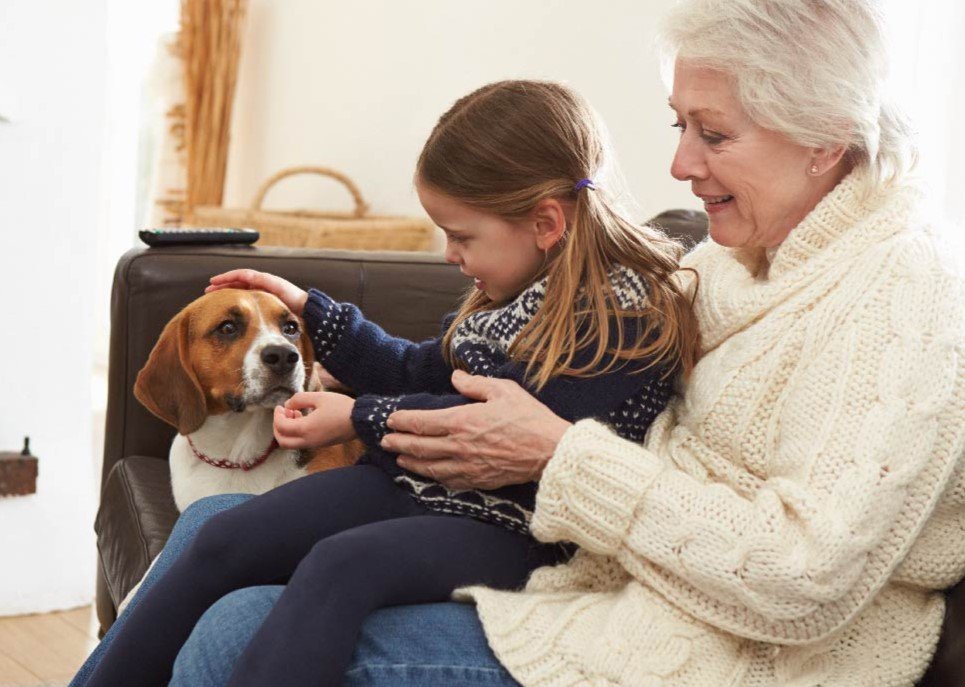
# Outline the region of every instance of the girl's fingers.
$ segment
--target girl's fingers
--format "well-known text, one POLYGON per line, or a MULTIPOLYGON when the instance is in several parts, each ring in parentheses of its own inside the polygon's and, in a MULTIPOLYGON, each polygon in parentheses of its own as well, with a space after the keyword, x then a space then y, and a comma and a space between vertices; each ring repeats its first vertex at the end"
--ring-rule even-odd
POLYGON ((249 284, 242 282, 230 282, 226 283, 212 284, 205 288, 205 293, 228 288, 245 289, 245 290, 249 289, 249 284))
POLYGON ((289 410, 297 411, 305 408, 309 408, 313 410, 317 407, 319 392, 298 392, 285 402, 284 407, 289 410))
POLYGON ((215 275, 209 278, 209 286, 205 288, 205 293, 222 288, 234 288, 265 291, 274 295, 280 299, 297 315, 301 315, 308 297, 307 293, 290 282, 273 274, 262 272, 247 268, 242 268, 215 275))
POLYGON ((290 438, 302 435, 302 428, 300 425, 301 417, 288 417, 285 409, 278 405, 274 410, 273 425, 276 435, 282 435, 290 438))
POLYGON ((212 276, 209 280, 211 284, 219 284, 228 282, 247 281, 245 278, 246 275, 250 276, 252 270, 236 269, 237 270, 232 270, 212 276))
POLYGON ((288 449, 302 449, 308 447, 308 443, 304 436, 304 428, 303 419, 299 414, 297 418, 290 418, 286 417, 287 410, 277 405, 274 411, 273 423, 274 435, 280 447, 288 449))
POLYGON ((290 449, 300 449, 307 448, 307 442, 300 438, 294 437, 276 436, 276 440, 281 448, 290 449))
POLYGON ((247 268, 243 268, 219 274, 209 278, 209 283, 214 286, 250 289, 257 289, 271 291, 277 290, 277 279, 272 275, 247 268))

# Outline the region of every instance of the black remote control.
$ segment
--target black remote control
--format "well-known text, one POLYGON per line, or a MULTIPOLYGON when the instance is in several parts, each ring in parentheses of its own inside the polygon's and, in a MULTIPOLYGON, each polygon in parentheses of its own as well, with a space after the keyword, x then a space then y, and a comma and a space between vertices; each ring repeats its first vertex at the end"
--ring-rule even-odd
POLYGON ((139 235, 142 241, 151 246, 188 245, 251 244, 258 240, 260 235, 258 231, 250 228, 233 228, 213 227, 195 228, 155 228, 140 230, 139 235))

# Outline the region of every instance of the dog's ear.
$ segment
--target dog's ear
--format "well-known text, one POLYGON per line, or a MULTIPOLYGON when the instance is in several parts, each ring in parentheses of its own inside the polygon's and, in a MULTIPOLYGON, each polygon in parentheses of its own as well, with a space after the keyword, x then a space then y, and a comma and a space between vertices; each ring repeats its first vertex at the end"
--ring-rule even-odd
POLYGON ((301 330, 301 335, 299 339, 299 347, 305 372, 305 376, 304 391, 319 391, 323 389, 320 374, 320 366, 315 360, 313 345, 308 335, 303 321, 299 318, 301 330))
POLYGON ((325 388, 322 382, 322 366, 316 361, 314 361, 311 368, 311 374, 307 379, 305 387, 305 390, 310 392, 323 391, 325 388))
POLYGON ((205 396, 188 358, 189 319, 183 311, 166 325, 146 364, 139 372, 134 387, 135 397, 152 413, 175 428, 183 435, 191 434, 203 425, 207 415, 205 396))

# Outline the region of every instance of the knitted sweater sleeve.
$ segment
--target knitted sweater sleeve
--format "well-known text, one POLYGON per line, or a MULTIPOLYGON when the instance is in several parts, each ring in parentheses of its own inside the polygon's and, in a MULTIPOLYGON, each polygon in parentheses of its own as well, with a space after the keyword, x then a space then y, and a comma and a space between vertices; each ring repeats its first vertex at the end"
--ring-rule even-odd
POLYGON ((452 369, 442 355, 441 338, 433 338, 419 343, 391 336, 377 325, 367 320, 355 305, 337 302, 321 291, 312 288, 302 315, 318 361, 339 381, 357 393, 374 393, 392 395, 408 392, 448 393, 454 391, 450 380, 452 369))
MULTIPOLYGON (((557 376, 551 379, 538 391, 533 391, 534 396, 562 418, 572 421, 593 417, 602 417, 642 391, 650 390, 653 403, 659 403, 661 410, 665 402, 663 390, 669 385, 662 378, 665 368, 659 365, 649 365, 650 360, 638 360, 628 364, 619 364, 606 373, 591 377, 557 376)), ((369 394, 357 397, 351 418, 358 435, 369 447, 376 447, 387 432, 386 420, 393 411, 411 409, 428 410, 446 408, 475 402, 459 394, 416 393, 391 397, 383 395, 369 394)), ((507 362, 497 368, 492 377, 512 380, 525 387, 525 365, 517 362, 507 362)), ((635 341, 635 325, 628 325, 623 333, 627 342, 635 341)), ((579 351, 574 364, 581 365, 590 360, 588 351, 579 351)), ((604 358, 600 365, 604 367, 610 358, 604 358)))
MULTIPOLYGON (((845 326, 819 333, 823 339, 815 359, 801 365, 767 397, 774 406, 765 470, 753 473, 728 458, 729 447, 706 428, 692 429, 669 410, 652 427, 646 448, 619 438, 594 421, 579 422, 567 431, 541 478, 532 525, 534 536, 544 541, 572 541, 592 552, 613 557, 627 573, 657 591, 686 612, 727 632, 762 641, 790 644, 816 642, 842 626, 870 602, 908 550, 934 506, 965 446, 965 381, 961 282, 914 275, 855 308, 845 326), (723 480, 685 466, 727 464, 734 474, 723 480), (871 354, 856 360, 858 342, 875 342, 860 349, 871 354)), ((680 403, 679 414, 703 400, 697 398, 680 403)))

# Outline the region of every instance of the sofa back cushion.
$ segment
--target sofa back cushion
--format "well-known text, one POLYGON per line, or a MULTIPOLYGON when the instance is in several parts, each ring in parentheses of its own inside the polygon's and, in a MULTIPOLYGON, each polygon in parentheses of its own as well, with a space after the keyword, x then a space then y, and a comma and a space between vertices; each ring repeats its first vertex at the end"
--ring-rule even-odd
POLYGON ((116 268, 112 298, 110 368, 103 480, 117 461, 130 455, 153 456, 166 459, 175 430, 149 413, 133 396, 133 383, 166 323, 183 307, 202 294, 210 276, 241 266, 280 275, 304 288, 317 287, 337 300, 353 302, 391 334, 419 341, 437 334, 442 316, 454 308, 468 283, 455 266, 445 263, 438 254, 335 251, 276 248, 220 247, 135 249, 124 255, 116 268))

